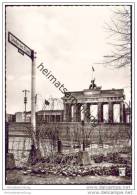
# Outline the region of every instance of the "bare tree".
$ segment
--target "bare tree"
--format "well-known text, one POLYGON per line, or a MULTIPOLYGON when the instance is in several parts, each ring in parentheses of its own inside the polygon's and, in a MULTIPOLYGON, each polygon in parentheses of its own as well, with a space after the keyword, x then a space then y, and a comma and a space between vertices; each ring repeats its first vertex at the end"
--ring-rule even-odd
POLYGON ((110 36, 109 38, 110 40, 109 44, 112 45, 112 49, 109 55, 104 56, 105 58, 105 62, 103 63, 116 67, 114 68, 119 68, 132 65, 131 64, 131 46, 132 40, 131 19, 131 11, 132 7, 130 6, 121 6, 115 10, 113 10, 113 20, 112 18, 110 24, 106 24, 106 30, 109 32, 110 36))

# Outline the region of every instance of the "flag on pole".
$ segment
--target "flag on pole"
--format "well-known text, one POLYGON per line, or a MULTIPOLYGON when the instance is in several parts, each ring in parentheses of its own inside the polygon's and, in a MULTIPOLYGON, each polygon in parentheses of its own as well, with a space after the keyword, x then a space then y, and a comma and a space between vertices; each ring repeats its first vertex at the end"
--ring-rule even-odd
POLYGON ((49 105, 50 104, 49 101, 48 102, 45 98, 45 105, 49 105))
POLYGON ((92 71, 95 71, 94 67, 92 65, 92 71))

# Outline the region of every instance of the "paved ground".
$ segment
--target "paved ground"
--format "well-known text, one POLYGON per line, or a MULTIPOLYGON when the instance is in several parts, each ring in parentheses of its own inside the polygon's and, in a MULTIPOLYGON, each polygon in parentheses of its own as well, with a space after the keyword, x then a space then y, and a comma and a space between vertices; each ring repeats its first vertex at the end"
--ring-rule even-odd
POLYGON ((42 174, 34 174, 24 175, 22 170, 8 170, 6 176, 7 174, 7 184, 11 184, 16 185, 14 184, 32 185, 39 184, 43 185, 50 184, 90 184, 88 185, 95 184, 127 184, 127 185, 131 184, 131 178, 126 177, 112 176, 85 176, 67 177, 59 175, 60 176, 48 175, 49 176, 42 174))

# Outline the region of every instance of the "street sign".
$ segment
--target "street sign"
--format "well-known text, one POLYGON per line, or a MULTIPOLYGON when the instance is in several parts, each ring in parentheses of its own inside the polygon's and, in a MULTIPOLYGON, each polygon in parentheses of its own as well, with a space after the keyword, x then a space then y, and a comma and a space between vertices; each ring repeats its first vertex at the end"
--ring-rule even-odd
MULTIPOLYGON (((32 63, 31 80, 31 120, 32 134, 31 139, 32 137, 32 145, 36 149, 36 153, 37 155, 37 151, 40 155, 40 151, 38 147, 36 135, 36 106, 35 102, 36 98, 36 52, 33 52, 35 51, 31 49, 15 36, 10 32, 8 32, 8 42, 10 43, 18 49, 18 52, 22 54, 22 55, 26 54, 27 56, 31 58, 32 63)), ((26 106, 26 99, 25 98, 24 102, 26 106)))
POLYGON ((10 32, 8 32, 8 41, 17 48, 18 48, 19 53, 23 54, 22 55, 26 54, 28 56, 32 59, 33 57, 33 50, 32 50, 20 40, 10 32))
POLYGON ((23 53, 22 50, 18 49, 18 52, 23 55, 24 55, 24 51, 23 53))

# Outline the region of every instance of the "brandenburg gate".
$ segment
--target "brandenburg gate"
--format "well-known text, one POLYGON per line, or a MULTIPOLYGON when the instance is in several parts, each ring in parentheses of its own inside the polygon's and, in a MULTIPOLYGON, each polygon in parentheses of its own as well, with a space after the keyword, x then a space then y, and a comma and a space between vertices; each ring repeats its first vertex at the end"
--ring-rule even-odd
POLYGON ((92 115, 91 106, 96 107, 96 114, 94 117, 97 119, 98 123, 116 123, 116 122, 120 123, 124 123, 125 121, 125 108, 124 101, 125 97, 123 89, 116 89, 102 90, 101 87, 97 87, 95 83, 95 80, 92 80, 90 85, 89 88, 82 91, 66 92, 64 97, 61 99, 63 99, 64 107, 64 112, 63 121, 66 122, 79 122, 83 119, 86 123, 87 122, 91 119, 86 115, 88 114, 82 114, 81 107, 83 107, 86 112, 92 115), (118 120, 115 119, 115 105, 117 105, 117 114, 118 120), (105 113, 104 109, 106 106, 106 113, 105 113))

